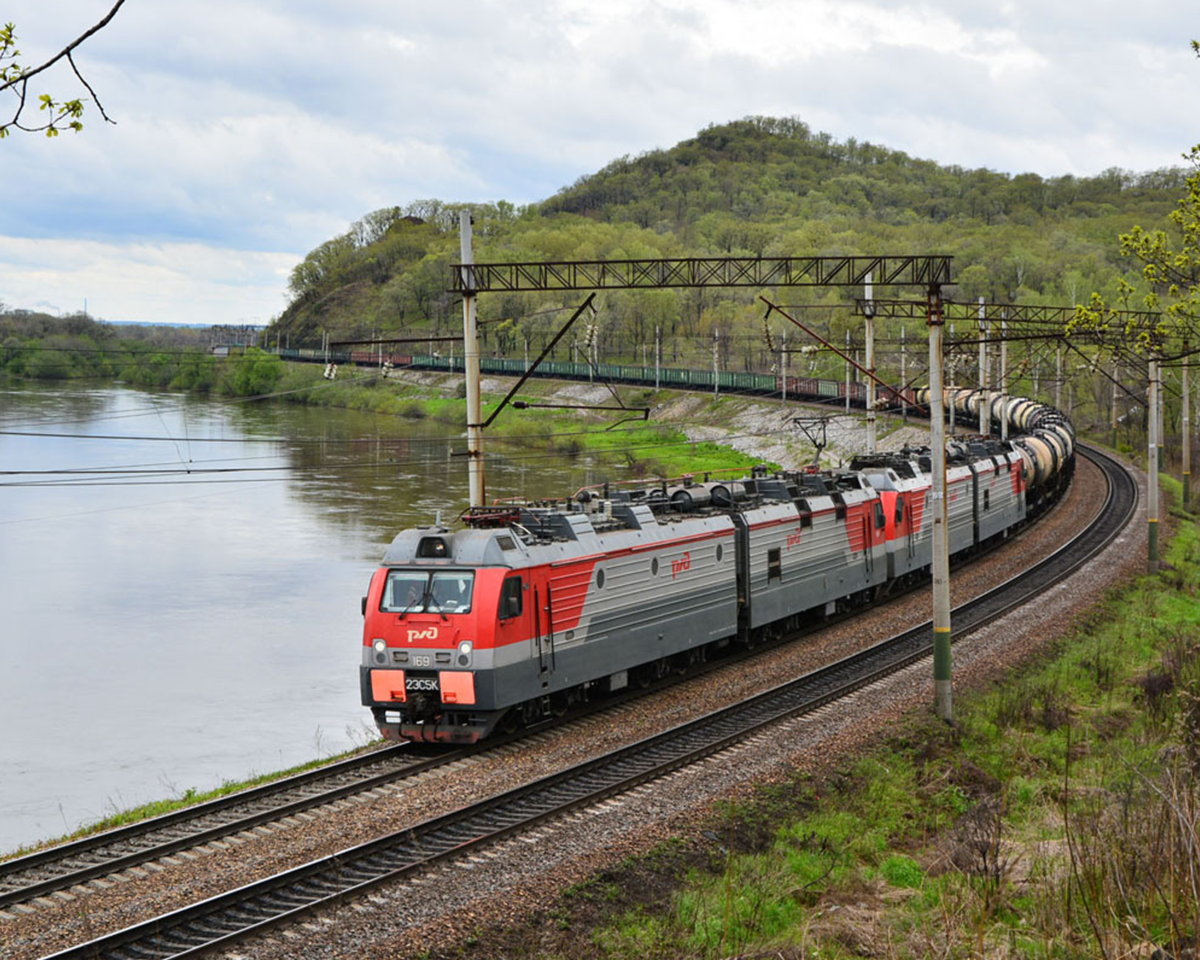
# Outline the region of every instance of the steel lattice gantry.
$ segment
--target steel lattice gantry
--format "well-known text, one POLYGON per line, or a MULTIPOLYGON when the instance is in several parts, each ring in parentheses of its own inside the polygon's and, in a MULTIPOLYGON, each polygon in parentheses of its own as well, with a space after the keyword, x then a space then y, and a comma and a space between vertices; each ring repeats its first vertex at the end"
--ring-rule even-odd
POLYGON ((861 286, 871 277, 876 285, 904 285, 932 287, 950 284, 950 256, 901 256, 791 257, 765 258, 727 257, 705 257, 701 258, 458 264, 452 266, 452 291, 465 293, 570 290, 641 289, 716 287, 861 286))
MULTIPOLYGON (((973 321, 979 319, 982 308, 986 319, 995 320, 1003 314, 1009 323, 1067 324, 1077 317, 1077 308, 1073 306, 1013 304, 943 300, 941 305, 943 321, 973 321)), ((877 317, 893 319, 926 319, 929 305, 924 301, 876 299, 869 301, 857 299, 854 305, 854 315, 863 316, 869 310, 877 317)), ((1125 321, 1140 322, 1151 326, 1161 320, 1161 314, 1149 311, 1118 310, 1110 312, 1113 317, 1125 321)))

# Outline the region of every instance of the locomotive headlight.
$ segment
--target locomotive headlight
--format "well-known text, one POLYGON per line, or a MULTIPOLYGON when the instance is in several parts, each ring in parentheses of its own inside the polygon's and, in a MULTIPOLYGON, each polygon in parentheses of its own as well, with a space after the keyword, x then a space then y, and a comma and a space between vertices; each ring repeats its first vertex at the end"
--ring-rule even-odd
POLYGON ((458 644, 458 662, 460 666, 468 666, 472 645, 471 641, 465 640, 458 644))
POLYGON ((386 655, 387 645, 385 640, 381 638, 373 640, 374 659, 376 663, 382 664, 386 662, 386 655))

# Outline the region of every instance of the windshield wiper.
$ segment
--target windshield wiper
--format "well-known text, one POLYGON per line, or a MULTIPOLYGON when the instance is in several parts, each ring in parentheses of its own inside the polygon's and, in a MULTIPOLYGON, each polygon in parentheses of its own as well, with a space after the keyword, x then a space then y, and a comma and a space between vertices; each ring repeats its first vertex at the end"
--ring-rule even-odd
MULTIPOLYGON (((428 578, 425 591, 422 595, 419 605, 422 610, 425 606, 426 600, 429 594, 430 584, 428 578)), ((413 612, 412 608, 412 604, 407 604, 398 612, 398 620, 403 620, 406 613, 413 612)))

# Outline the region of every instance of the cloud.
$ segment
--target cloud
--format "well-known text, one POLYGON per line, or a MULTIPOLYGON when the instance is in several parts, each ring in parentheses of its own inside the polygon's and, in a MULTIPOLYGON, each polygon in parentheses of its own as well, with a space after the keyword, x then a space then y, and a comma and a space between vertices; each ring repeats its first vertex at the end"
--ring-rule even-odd
MULTIPOLYGON (((1111 166, 1145 169, 1174 164, 1193 136, 1178 122, 1178 104, 1191 101, 1198 70, 1175 11, 1108 0, 1045 2, 793 0, 461 0, 453 5, 352 0, 333 6, 315 0, 209 0, 205 4, 128 3, 108 28, 85 44, 76 59, 119 125, 105 125, 91 112, 82 136, 9 138, 0 147, 0 173, 6 186, 3 230, 12 237, 174 249, 185 242, 227 251, 308 251, 372 209, 419 199, 536 201, 620 156, 672 145, 706 126, 752 114, 795 115, 839 138, 869 140, 942 162, 1020 172, 1092 174, 1111 166)), ((10 1, 5 17, 16 22, 28 62, 59 48, 107 11, 110 0, 10 1)), ((46 79, 49 90, 73 93, 73 78, 60 72, 46 79)))
POLYGON ((192 323, 265 323, 284 308, 283 294, 291 269, 301 257, 299 253, 233 250, 195 243, 142 243, 120 244, 64 239, 31 239, 0 236, 0 300, 13 307, 48 308, 71 312, 83 309, 86 300, 90 314, 104 319, 192 323))

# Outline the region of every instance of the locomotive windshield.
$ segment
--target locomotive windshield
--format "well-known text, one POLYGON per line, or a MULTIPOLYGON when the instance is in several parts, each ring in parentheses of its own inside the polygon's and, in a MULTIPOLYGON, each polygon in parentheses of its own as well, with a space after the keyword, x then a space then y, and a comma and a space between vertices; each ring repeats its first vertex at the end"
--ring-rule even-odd
POLYGON ((445 571, 433 572, 410 570, 391 570, 384 589, 380 610, 384 612, 408 613, 425 612, 450 613, 465 613, 470 611, 473 588, 474 573, 470 571, 445 571))

